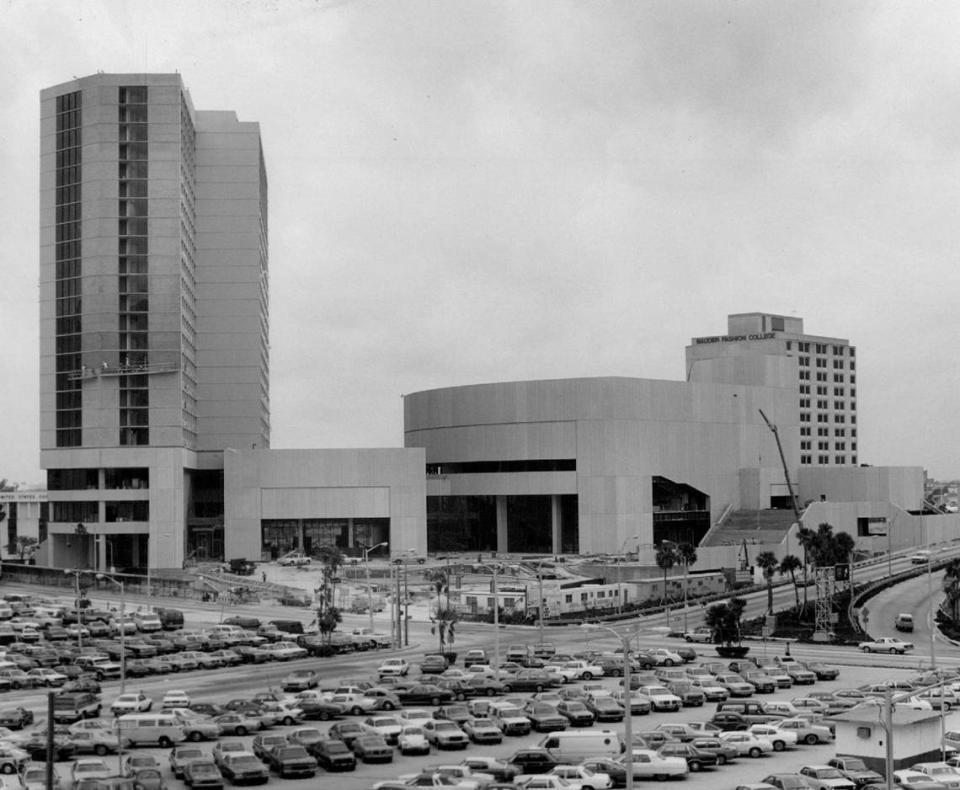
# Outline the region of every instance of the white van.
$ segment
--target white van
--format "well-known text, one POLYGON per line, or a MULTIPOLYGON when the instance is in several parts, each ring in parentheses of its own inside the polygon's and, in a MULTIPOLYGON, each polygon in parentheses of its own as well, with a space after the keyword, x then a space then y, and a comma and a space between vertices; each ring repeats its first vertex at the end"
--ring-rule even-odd
POLYGON ((148 745, 157 745, 163 748, 170 748, 175 744, 186 740, 183 728, 180 721, 173 713, 140 713, 120 716, 117 720, 117 728, 118 736, 123 744, 131 746, 148 745))
POLYGON ((546 735, 538 745, 549 752, 563 763, 573 764, 589 758, 598 757, 618 758, 625 750, 624 744, 618 733, 612 730, 587 729, 556 732, 546 735))

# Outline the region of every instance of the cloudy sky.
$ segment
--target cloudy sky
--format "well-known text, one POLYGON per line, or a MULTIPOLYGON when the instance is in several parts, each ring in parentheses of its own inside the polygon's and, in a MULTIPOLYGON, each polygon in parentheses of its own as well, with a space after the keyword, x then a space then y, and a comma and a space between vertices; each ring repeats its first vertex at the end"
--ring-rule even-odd
POLYGON ((269 175, 273 447, 395 447, 402 443, 401 394, 434 387, 500 380, 611 375, 683 379, 683 348, 693 336, 724 333, 727 313, 761 311, 802 316, 807 332, 847 338, 858 347, 861 462, 924 466, 938 478, 960 476, 957 339, 960 70, 958 3, 627 1, 462 2, 458 0, 157 2, 0 0, 0 339, 0 478, 39 482, 37 322, 38 91, 92 72, 181 72, 198 109, 235 109, 241 120, 260 121, 269 175))

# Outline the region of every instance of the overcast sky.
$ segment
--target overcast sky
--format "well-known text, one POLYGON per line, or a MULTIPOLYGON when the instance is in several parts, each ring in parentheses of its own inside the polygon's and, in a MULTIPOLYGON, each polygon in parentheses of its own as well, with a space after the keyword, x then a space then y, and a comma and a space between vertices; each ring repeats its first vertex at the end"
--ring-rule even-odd
POLYGON ((937 478, 960 476, 958 378, 960 46, 960 4, 952 2, 552 2, 407 1, 71 2, 0 0, 0 349, 0 477, 38 483, 38 91, 92 72, 180 72, 199 109, 235 109, 241 120, 260 121, 269 177, 272 447, 395 447, 402 444, 402 393, 486 381, 611 375, 683 380, 685 346, 693 336, 724 334, 727 313, 760 311, 802 316, 808 333, 847 338, 857 346, 860 461, 880 465, 923 465, 937 478))

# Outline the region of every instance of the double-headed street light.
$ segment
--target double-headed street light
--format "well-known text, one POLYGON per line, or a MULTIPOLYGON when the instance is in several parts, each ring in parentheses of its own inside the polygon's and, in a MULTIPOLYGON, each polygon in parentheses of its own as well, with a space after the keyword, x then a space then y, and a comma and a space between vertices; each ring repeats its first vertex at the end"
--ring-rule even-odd
POLYGON ((369 621, 370 630, 372 635, 374 629, 374 621, 373 598, 369 566, 369 553, 378 548, 388 546, 388 542, 382 542, 374 546, 368 547, 363 549, 363 556, 365 568, 366 584, 368 597, 369 621))
POLYGON ((623 760, 626 772, 626 790, 633 790, 634 786, 633 759, 632 703, 632 671, 630 643, 630 635, 626 633, 622 634, 611 627, 599 624, 583 623, 582 628, 587 629, 605 630, 620 640, 622 646, 624 661, 623 676, 624 698, 625 709, 624 716, 624 738, 626 742, 626 748, 623 760))
POLYGON ((125 693, 126 657, 126 632, 125 609, 125 585, 123 581, 108 574, 99 573, 95 575, 98 580, 105 580, 111 582, 119 587, 120 593, 120 643, 121 647, 120 656, 120 661, 121 669, 120 673, 121 685, 121 693, 125 693))

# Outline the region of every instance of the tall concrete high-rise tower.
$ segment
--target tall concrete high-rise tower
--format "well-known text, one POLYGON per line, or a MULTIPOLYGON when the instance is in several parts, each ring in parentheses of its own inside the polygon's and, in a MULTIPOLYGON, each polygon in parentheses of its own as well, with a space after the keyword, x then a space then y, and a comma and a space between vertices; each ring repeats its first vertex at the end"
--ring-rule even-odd
POLYGON ((179 74, 95 74, 46 89, 41 94, 40 231, 40 461, 48 476, 47 562, 82 567, 178 567, 187 556, 220 556, 223 542, 223 452, 229 448, 270 447, 267 182, 258 124, 239 121, 233 112, 195 110, 179 74))

